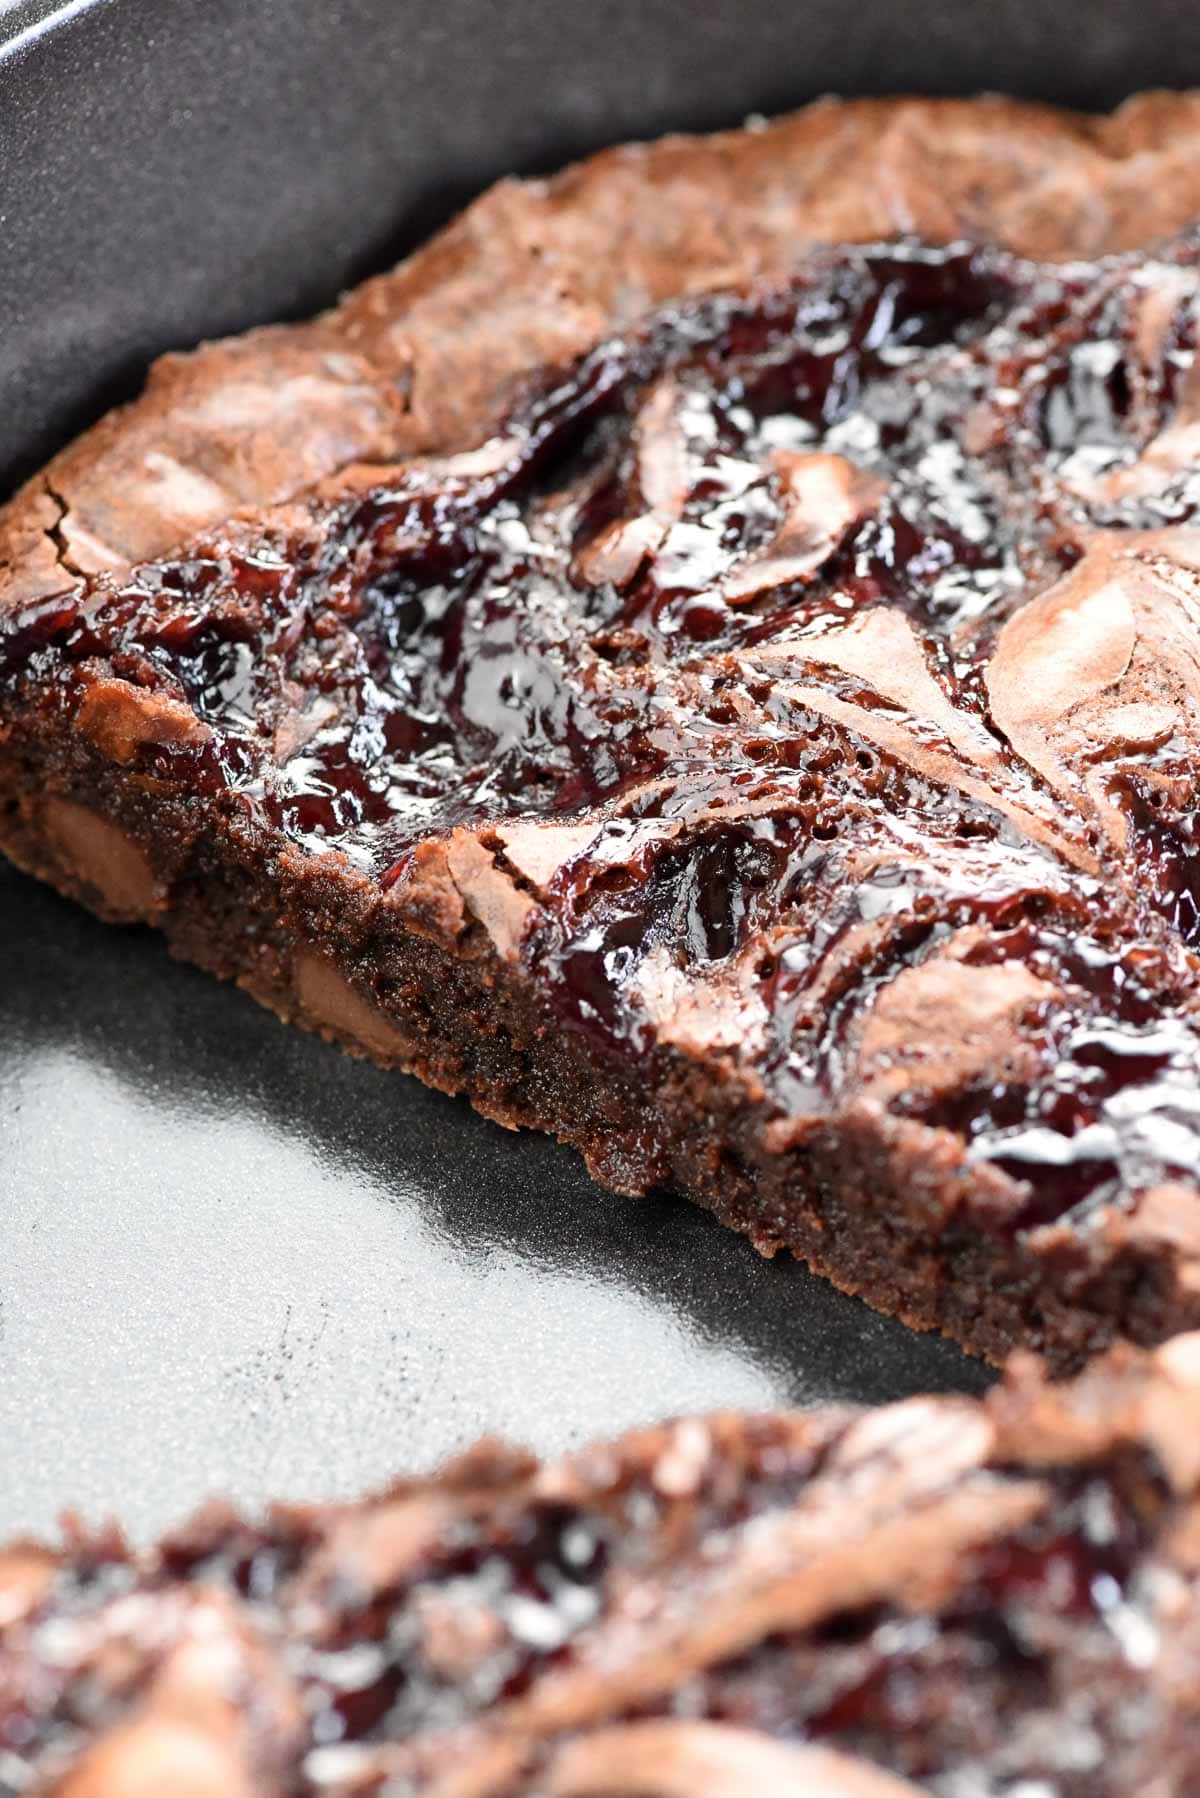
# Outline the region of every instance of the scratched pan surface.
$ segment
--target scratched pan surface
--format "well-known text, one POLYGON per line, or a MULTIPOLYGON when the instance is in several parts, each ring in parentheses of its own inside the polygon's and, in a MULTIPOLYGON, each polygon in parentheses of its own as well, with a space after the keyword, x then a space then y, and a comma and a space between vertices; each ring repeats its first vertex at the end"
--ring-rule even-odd
MULTIPOLYGON (((979 1388, 984 1372, 953 1349, 882 1320, 782 1258, 770 1264, 683 1203, 622 1201, 595 1188, 573 1155, 542 1139, 506 1135, 458 1104, 287 1031, 241 996, 171 962, 150 933, 111 930, 0 865, 0 1534, 49 1528, 64 1505, 150 1533, 215 1491, 243 1500, 352 1494, 491 1431, 552 1450, 674 1410, 893 1396, 928 1388, 979 1388)), ((606 141, 779 109, 827 91, 1004 89, 1098 107, 1139 86, 1200 80, 1200 27, 1175 0, 1046 6, 1035 0, 897 8, 891 1, 749 0, 513 0, 337 0, 0 0, 0 486, 5 489, 105 405, 129 393, 154 352, 270 317, 302 314, 405 248, 498 173, 546 168, 606 141)))

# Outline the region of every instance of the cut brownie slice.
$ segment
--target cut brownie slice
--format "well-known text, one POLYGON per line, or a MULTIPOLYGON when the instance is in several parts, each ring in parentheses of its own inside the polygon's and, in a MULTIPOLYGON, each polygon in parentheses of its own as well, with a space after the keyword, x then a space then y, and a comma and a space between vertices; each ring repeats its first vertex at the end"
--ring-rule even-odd
POLYGON ((145 1555, 78 1531, 62 1553, 20 1543, 0 1553, 0 1787, 77 1798, 411 1795, 427 1798, 784 1798, 976 1798, 1192 1798, 1200 1773, 1200 1336, 1145 1353, 1118 1348, 1075 1387, 1048 1387, 1027 1360, 982 1402, 947 1397, 906 1401, 874 1412, 694 1419, 636 1433, 553 1466, 486 1444, 432 1479, 407 1482, 359 1507, 275 1510, 257 1525, 216 1506, 145 1555))
MULTIPOLYGON (((127 451, 166 482, 163 518, 90 488, 88 518, 39 536, 38 511, 78 477, 80 451, 9 514, 16 554, 0 631, 0 839, 15 858, 113 917, 157 921, 176 951, 232 978, 282 1013, 472 1100, 501 1121, 556 1130, 616 1189, 680 1188, 769 1249, 783 1244, 870 1301, 991 1355, 1031 1342, 1065 1367, 1119 1334, 1154 1341, 1200 1319, 1200 1052, 1195 991, 1200 879, 1193 825, 1198 742, 1200 531, 1193 526, 1198 264, 1190 237, 1145 256, 1057 266, 963 245, 809 251, 799 273, 669 305, 565 367, 528 368, 531 342, 548 354, 587 332, 561 295, 469 414, 485 419, 525 355, 525 396, 469 451, 349 468, 126 572, 122 555, 179 526, 196 470, 145 444, 157 418, 174 448, 217 418, 232 467, 244 448, 249 498, 273 498, 299 476, 294 458, 273 489, 272 378, 238 384, 227 364, 258 368, 254 346, 217 352, 211 380, 102 428, 85 464, 113 476, 127 451)), ((313 402, 305 478, 330 463, 331 411, 309 372, 277 391, 313 402)), ((984 138, 1011 114, 983 106, 929 115, 984 138)), ((459 292, 462 234, 420 260, 459 292)), ((332 358, 349 312, 293 352, 332 358)), ((762 196, 729 229, 748 244, 770 208, 762 196)), ((1007 188, 983 186, 996 219, 1025 216, 1007 188)), ((674 146, 659 155, 708 168, 714 151, 674 146)), ((268 374, 293 354, 287 334, 267 339, 268 374)), ((680 280, 720 272, 715 255, 696 252, 680 280)), ((753 135, 721 153, 770 160, 753 135)), ((1064 157, 1078 127, 1045 129, 1064 157)))

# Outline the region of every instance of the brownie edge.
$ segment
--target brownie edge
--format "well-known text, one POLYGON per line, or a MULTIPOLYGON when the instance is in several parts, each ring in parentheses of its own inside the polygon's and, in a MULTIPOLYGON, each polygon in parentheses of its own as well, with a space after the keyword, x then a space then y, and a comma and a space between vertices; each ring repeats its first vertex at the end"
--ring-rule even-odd
POLYGON ((501 181, 416 255, 347 295, 338 307, 307 324, 268 327, 159 360, 142 395, 78 438, 0 512, 0 609, 72 587, 80 575, 125 571, 248 509, 278 505, 355 463, 384 462, 481 443, 503 418, 526 376, 551 362, 567 362, 669 299, 788 275, 815 244, 864 243, 906 234, 939 244, 966 237, 1048 260, 1098 256, 1147 246, 1200 216, 1200 95, 1155 92, 1134 96, 1109 117, 1096 118, 994 96, 965 100, 824 100, 763 127, 612 148, 548 180, 501 181))
POLYGON ((1195 931, 1199 886, 1186 803, 1197 757, 1189 637, 1200 550, 1188 522, 1198 258, 1187 232, 1148 255, 1080 262, 1194 215, 1194 99, 1148 96, 1099 123, 998 102, 826 104, 761 131, 615 151, 549 183, 505 184, 415 259, 311 326, 278 328, 160 365, 143 399, 84 438, 6 511, 8 596, 0 609, 0 846, 108 918, 157 924, 172 948, 347 1047, 469 1098, 498 1121, 555 1131, 615 1190, 683 1189, 770 1253, 783 1245, 876 1305, 997 1359, 1020 1343, 1071 1369, 1120 1334, 1148 1343, 1200 1322, 1195 931), (624 253, 598 255, 600 220, 629 226, 624 253), (856 234, 902 227, 923 237, 854 249, 856 234), (1033 263, 957 233, 1043 251, 1033 263))
POLYGON ((871 1411, 691 1418, 644 1430, 548 1465, 493 1443, 358 1505, 275 1508, 257 1523, 214 1505, 146 1552, 72 1524, 60 1548, 17 1542, 0 1553, 0 1788, 80 1798, 403 1794, 442 1798, 706 1798, 763 1791, 856 1798, 990 1798, 1024 1792, 1084 1798, 1189 1798, 1200 1778, 1200 1336, 1147 1353, 1116 1349, 1073 1386, 1050 1387, 1027 1357, 983 1401, 923 1397, 871 1411))

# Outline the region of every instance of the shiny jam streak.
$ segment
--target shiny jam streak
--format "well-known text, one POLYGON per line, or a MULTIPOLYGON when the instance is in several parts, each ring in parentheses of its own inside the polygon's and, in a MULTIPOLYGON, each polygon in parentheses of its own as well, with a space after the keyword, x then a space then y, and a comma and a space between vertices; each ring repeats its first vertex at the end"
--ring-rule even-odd
POLYGON ((223 541, 17 618, 0 641, 0 679, 52 678, 73 706, 96 669, 187 702, 210 729, 206 743, 141 747, 138 772, 167 792, 202 795, 218 815, 268 827, 314 855, 338 854, 391 890, 421 840, 468 826, 523 879, 519 825, 538 830, 538 916, 522 947, 567 1022, 647 1056, 682 1019, 755 1064, 781 1112, 816 1123, 865 1089, 907 1118, 958 1132, 967 1158, 1015 1195, 1004 1217, 1025 1228, 1200 1171, 1200 1045, 1192 1001, 1200 912, 1193 720, 1172 670, 1155 699, 1154 677, 1199 628, 1200 576, 1170 546, 1200 494, 1181 446, 1193 403, 1197 279, 1186 241, 1153 263, 1042 268, 989 252, 901 245, 818 257, 787 286, 677 306, 540 383, 498 436, 470 455, 388 470, 378 489, 314 513, 303 534, 223 541), (1084 658, 1042 715, 1046 645, 1109 639, 1117 645, 1099 673, 1084 658), (1023 648, 1019 614, 1058 593, 1080 616, 1023 648), (942 993, 962 996, 961 1042, 937 1045, 942 993))

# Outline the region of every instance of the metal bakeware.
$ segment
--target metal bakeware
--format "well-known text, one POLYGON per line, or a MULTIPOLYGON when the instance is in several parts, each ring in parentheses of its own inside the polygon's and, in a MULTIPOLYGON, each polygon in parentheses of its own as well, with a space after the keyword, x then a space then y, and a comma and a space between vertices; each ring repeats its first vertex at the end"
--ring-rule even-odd
MULTIPOLYGON (((0 869, 0 1531, 46 1530, 64 1505, 152 1532, 213 1491, 241 1500, 353 1494, 492 1431, 551 1450, 674 1410, 979 1388, 987 1375, 946 1343, 908 1334, 782 1259, 769 1263, 686 1204, 620 1200, 593 1187, 574 1154, 536 1137, 511 1137, 458 1104, 284 1029, 245 998, 171 962, 153 934, 108 929, 5 867, 0 869)), ((548 168, 601 143, 672 127, 706 127, 802 102, 821 91, 1009 91, 1099 107, 1140 86, 1200 80, 1200 23, 1173 0, 895 6, 891 0, 769 0, 513 0, 118 0, 0 3, 0 482, 9 485, 136 382, 154 352, 271 317, 302 315, 399 253, 500 172, 548 168)))

